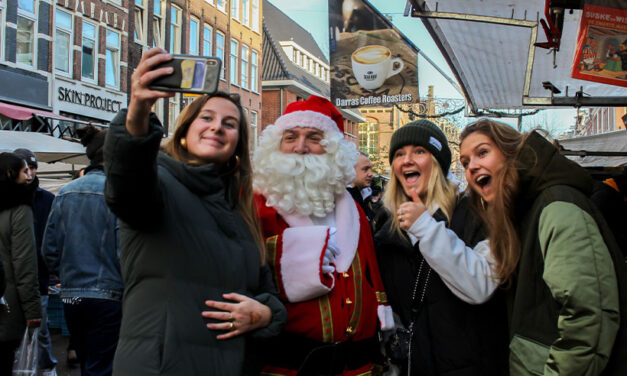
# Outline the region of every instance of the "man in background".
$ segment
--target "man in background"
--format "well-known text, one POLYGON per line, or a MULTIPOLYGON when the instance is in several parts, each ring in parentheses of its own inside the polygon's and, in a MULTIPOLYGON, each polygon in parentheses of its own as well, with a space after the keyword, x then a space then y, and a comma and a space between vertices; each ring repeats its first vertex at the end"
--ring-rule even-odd
POLYGON ((366 215, 369 221, 372 221, 374 213, 373 213, 368 204, 372 194, 371 184, 373 179, 372 164, 367 154, 360 152, 358 156, 357 164, 355 166, 356 177, 348 187, 347 189, 353 198, 360 206, 366 215))

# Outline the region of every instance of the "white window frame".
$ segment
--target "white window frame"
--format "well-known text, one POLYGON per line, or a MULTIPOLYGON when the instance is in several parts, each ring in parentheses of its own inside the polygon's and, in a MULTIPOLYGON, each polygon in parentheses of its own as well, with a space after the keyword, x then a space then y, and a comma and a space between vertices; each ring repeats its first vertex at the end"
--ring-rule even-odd
POLYGON ((258 33, 260 32, 260 28, 259 27, 260 23, 259 0, 251 0, 252 2, 252 7, 251 26, 252 30, 258 33))
POLYGON ((232 18, 238 21, 240 20, 240 5, 239 1, 241 0, 230 0, 231 4, 231 18, 232 18))
POLYGON ((181 53, 182 31, 182 9, 176 6, 172 5, 169 14, 171 23, 170 24, 170 39, 169 52, 179 54, 181 53), (174 9, 176 12, 176 22, 173 22, 172 17, 174 9))
POLYGON ((255 150, 256 147, 258 143, 258 133, 257 129, 258 125, 258 112, 254 110, 251 110, 250 113, 249 121, 250 125, 251 142, 250 149, 251 151, 255 150))
POLYGON ((81 45, 81 50, 80 48, 81 56, 81 80, 86 82, 97 83, 98 79, 98 67, 99 53, 98 44, 98 25, 84 20, 82 20, 81 45), (83 76, 83 63, 84 65, 83 56, 83 51, 84 39, 86 38, 91 40, 91 37, 85 37, 84 26, 86 23, 94 27, 94 34, 93 38, 94 46, 92 56, 93 54, 93 78, 83 76))
POLYGON ((73 63, 72 65, 73 57, 74 25, 74 21, 73 14, 63 10, 55 8, 54 21, 55 19, 54 26, 54 36, 53 61, 54 69, 55 73, 71 77, 73 72, 73 63), (65 71, 58 69, 56 62, 56 58, 61 55, 56 49, 58 45, 57 36, 59 33, 63 33, 68 34, 67 59, 67 64, 69 70, 65 71), (66 14, 70 17, 70 27, 68 30, 65 26, 60 26, 56 18, 59 12, 66 14))
POLYGON ((156 47, 165 48, 165 19, 164 15, 165 11, 165 0, 154 0, 153 7, 153 17, 151 25, 153 29, 153 37, 152 46, 156 47), (159 8, 159 15, 154 11, 159 8), (158 7, 155 6, 158 5, 158 7))
POLYGON ((106 29, 105 40, 105 86, 117 89, 119 89, 120 85, 121 67, 121 33, 111 29, 106 29), (115 83, 110 85, 107 78, 108 70, 107 66, 109 57, 108 56, 110 50, 114 58, 113 62, 113 71, 115 83), (117 35, 117 45, 109 44, 109 33, 117 35))
POLYGON ((33 11, 26 10, 19 7, 19 0, 17 2, 17 9, 16 32, 16 64, 23 66, 32 67, 37 68, 37 45, 38 23, 38 0, 32 0, 33 4, 33 11), (18 32, 17 27, 20 18, 22 18, 32 22, 31 50, 32 60, 31 64, 21 63, 23 62, 18 61, 17 50, 17 38, 18 32))
POLYGON ((258 93, 259 89, 258 84, 258 78, 259 68, 258 70, 259 62, 259 54, 257 50, 251 49, 251 65, 250 84, 250 88, 252 92, 258 93))
POLYGON ((205 2, 209 4, 214 5, 214 0, 205 0, 205 2))
MULTIPOLYGON (((6 7, 5 0, 0 0, 0 25, 6 25, 5 21, 6 7)), ((4 34, 5 27, 0 27, 0 59, 3 59, 4 55, 4 50, 5 40, 4 41, 5 32, 4 34)))
POLYGON ((147 26, 146 28, 147 21, 147 17, 146 4, 147 0, 134 0, 135 5, 134 10, 134 22, 135 26, 134 39, 137 42, 141 44, 147 44, 147 26))
POLYGON ((226 13, 226 0, 215 0, 217 1, 216 5, 217 9, 223 12, 224 13, 226 13))
POLYGON ((209 25, 208 24, 204 24, 203 26, 202 39, 203 52, 203 56, 213 56, 213 28, 209 25), (208 40, 207 37, 207 30, 209 35, 208 36, 208 40))
POLYGON ((200 26, 201 24, 199 19, 195 17, 190 17, 189 26, 189 46, 188 53, 194 55, 199 55, 200 47, 200 26), (196 27, 195 36, 192 27, 192 23, 195 23, 195 29, 196 27), (195 44, 194 42, 192 37, 195 37, 195 44))
POLYGON ((225 70, 226 69, 225 50, 226 37, 224 33, 217 31, 216 34, 216 41, 215 46, 216 56, 222 60, 222 66, 220 75, 220 79, 226 81, 225 70), (222 40, 222 44, 219 43, 220 38, 222 40))
POLYGON ((239 43, 236 39, 231 38, 230 43, 230 57, 229 61, 230 77, 230 83, 233 85, 240 86, 237 82, 239 75, 238 73, 239 43))
POLYGON ((246 26, 250 26, 250 0, 240 0, 242 1, 241 6, 242 11, 242 15, 241 19, 243 24, 246 26))
POLYGON ((240 80, 240 84, 242 88, 246 89, 250 89, 249 80, 249 63, 250 47, 241 42, 241 49, 240 80))

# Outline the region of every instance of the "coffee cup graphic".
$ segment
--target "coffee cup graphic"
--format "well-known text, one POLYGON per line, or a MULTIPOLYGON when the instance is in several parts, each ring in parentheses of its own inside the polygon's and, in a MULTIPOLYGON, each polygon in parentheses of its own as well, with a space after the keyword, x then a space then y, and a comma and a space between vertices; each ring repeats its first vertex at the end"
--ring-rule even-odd
POLYGON ((375 90, 382 86, 386 79, 401 72, 404 65, 402 59, 398 58, 392 58, 390 49, 381 45, 367 45, 356 50, 352 53, 351 58, 353 74, 360 86, 365 89, 370 90, 375 90))

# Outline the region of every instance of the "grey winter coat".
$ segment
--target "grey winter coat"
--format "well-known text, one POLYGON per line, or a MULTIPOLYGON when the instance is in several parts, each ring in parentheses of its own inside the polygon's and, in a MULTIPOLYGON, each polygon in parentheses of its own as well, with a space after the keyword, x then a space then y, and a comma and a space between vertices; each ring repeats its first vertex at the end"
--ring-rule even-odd
POLYGON ((227 203, 222 180, 212 165, 190 166, 157 152, 163 134, 158 119, 152 114, 148 135, 134 138, 125 129, 126 110, 122 110, 112 122, 105 142, 106 200, 120 220, 121 240, 121 266, 125 289, 123 300, 123 317, 119 342, 114 362, 114 375, 244 375, 248 356, 246 349, 249 337, 265 337, 278 334, 287 317, 284 307, 275 296, 276 292, 267 266, 261 267, 259 252, 245 223, 236 210, 227 203), (201 317, 201 312, 208 309, 204 303, 206 299, 223 300, 222 295, 230 292, 245 294, 270 307, 273 315, 269 326, 246 335, 220 341, 215 338, 218 333, 205 328, 208 320, 201 317))

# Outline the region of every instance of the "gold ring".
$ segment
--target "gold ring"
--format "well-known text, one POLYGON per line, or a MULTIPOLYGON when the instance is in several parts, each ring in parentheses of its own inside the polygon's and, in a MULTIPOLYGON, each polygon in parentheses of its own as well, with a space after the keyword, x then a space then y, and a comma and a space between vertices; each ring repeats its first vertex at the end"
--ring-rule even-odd
POLYGON ((233 322, 229 322, 230 326, 229 325, 229 330, 233 330, 235 326, 233 322))

